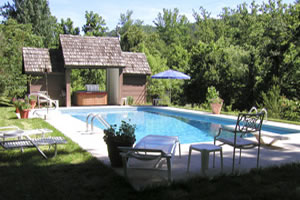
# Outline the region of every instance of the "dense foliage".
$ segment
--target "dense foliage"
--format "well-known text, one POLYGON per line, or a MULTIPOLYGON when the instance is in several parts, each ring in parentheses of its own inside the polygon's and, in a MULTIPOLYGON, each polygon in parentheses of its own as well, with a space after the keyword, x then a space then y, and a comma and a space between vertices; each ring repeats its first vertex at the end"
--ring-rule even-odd
POLYGON ((45 47, 51 47, 55 41, 55 37, 53 37, 55 34, 55 30, 56 18, 51 15, 47 0, 13 0, 13 6, 9 2, 2 7, 1 12, 2 16, 7 19, 11 18, 16 19, 18 23, 25 24, 31 24, 32 28, 32 31, 35 35, 42 36, 45 47))
MULTIPOLYGON (((226 108, 242 110, 247 110, 253 106, 265 107, 269 110, 270 116, 274 116, 288 119, 299 120, 300 78, 300 21, 300 5, 299 0, 290 5, 283 4, 280 0, 269 0, 268 3, 257 4, 254 0, 251 5, 241 4, 234 9, 225 7, 217 19, 212 17, 204 8, 195 9, 193 15, 195 19, 194 23, 189 22, 186 16, 181 14, 179 9, 169 10, 164 8, 154 21, 154 27, 144 26, 142 21, 132 19, 132 11, 128 11, 124 14, 120 14, 120 20, 115 30, 109 32, 104 20, 99 14, 86 11, 86 23, 82 28, 85 35, 104 36, 120 36, 122 51, 145 52, 153 74, 169 69, 174 69, 186 73, 191 76, 191 80, 187 81, 179 80, 160 80, 148 78, 147 90, 149 99, 159 96, 163 98, 165 91, 171 91, 173 104, 199 106, 206 102, 207 87, 213 86, 219 91, 226 108)), ((1 76, 8 77, 12 71, 15 77, 21 78, 21 56, 20 47, 24 46, 51 47, 58 46, 58 35, 62 33, 69 34, 80 34, 79 28, 74 28, 71 19, 63 20, 59 24, 51 14, 46 0, 14 0, 13 6, 8 3, 1 8, 1 14, 4 18, 0 31, 1 45, 6 47, 0 50, 1 58, 1 76), (14 37, 10 41, 10 34, 16 36, 18 29, 11 29, 11 17, 18 22, 15 26, 27 27, 25 37, 14 37), (30 14, 33 5, 37 6, 36 12, 30 14), (35 40, 41 36, 42 43, 35 40), (26 37, 36 38, 28 41, 26 37), (36 27, 41 27, 38 31, 36 27)), ((100 84, 101 88, 105 90, 105 71, 73 70, 72 75, 72 86, 73 90, 83 89, 84 84, 91 81, 100 84)), ((7 89, 12 83, 0 80, 1 92, 8 94, 7 89)))
POLYGON ((1 85, 0 94, 11 97, 16 96, 22 96, 27 89, 26 85, 28 77, 22 73, 22 54, 21 49, 25 46, 30 46, 43 47, 43 42, 41 37, 37 36, 32 33, 32 28, 30 24, 18 24, 14 19, 8 19, 4 24, 0 24, 0 67, 0 83, 1 85))

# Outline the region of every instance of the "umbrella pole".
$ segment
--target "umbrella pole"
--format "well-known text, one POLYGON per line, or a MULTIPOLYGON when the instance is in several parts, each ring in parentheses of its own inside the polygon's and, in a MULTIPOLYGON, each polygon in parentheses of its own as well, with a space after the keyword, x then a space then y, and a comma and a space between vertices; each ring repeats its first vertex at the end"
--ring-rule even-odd
POLYGON ((172 104, 171 101, 171 94, 172 88, 170 88, 170 93, 169 91, 170 95, 169 93, 170 97, 170 104, 172 104))

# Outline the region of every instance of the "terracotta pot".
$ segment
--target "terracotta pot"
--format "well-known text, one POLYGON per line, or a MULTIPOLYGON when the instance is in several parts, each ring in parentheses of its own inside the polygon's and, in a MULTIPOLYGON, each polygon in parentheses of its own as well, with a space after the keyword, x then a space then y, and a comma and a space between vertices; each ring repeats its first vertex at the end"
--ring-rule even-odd
POLYGON ((211 103, 211 106, 213 114, 220 114, 222 106, 223 103, 211 103))
POLYGON ((17 106, 16 108, 16 113, 20 113, 20 112, 17 106))
POLYGON ((112 167, 122 167, 122 158, 120 154, 120 150, 117 148, 120 146, 131 147, 134 145, 130 142, 123 142, 111 140, 110 139, 107 143, 108 154, 111 164, 112 167))
POLYGON ((37 101, 35 100, 30 100, 31 108, 32 109, 34 109, 36 105, 37 101))
POLYGON ((21 119, 27 119, 29 115, 30 109, 26 109, 24 110, 20 110, 20 113, 21 119))

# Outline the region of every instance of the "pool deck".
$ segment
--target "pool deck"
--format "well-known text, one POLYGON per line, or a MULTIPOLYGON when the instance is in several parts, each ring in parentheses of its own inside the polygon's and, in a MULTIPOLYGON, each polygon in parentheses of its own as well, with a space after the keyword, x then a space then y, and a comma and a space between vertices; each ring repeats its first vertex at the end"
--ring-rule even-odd
MULTIPOLYGON (((86 125, 85 123, 66 114, 60 114, 60 112, 54 112, 49 114, 46 120, 49 123, 68 137, 103 163, 110 166, 110 163, 107 152, 107 147, 103 139, 103 131, 96 127, 94 133, 86 132, 86 125)), ((299 134, 290 134, 284 135, 288 140, 279 140, 271 147, 261 146, 260 161, 260 167, 279 166, 287 163, 298 162, 300 161, 300 126, 271 122, 268 121, 263 124, 267 124, 296 129, 299 130, 299 134)), ((187 167, 188 153, 190 144, 182 144, 181 147, 182 155, 180 159, 178 152, 178 150, 172 162, 172 179, 175 181, 189 179, 187 178, 198 176, 204 176, 201 172, 201 157, 199 152, 193 151, 190 168, 190 174, 186 173, 187 167)), ((167 183, 167 171, 139 170, 129 169, 128 174, 130 183, 137 189, 156 184, 163 184, 167 183)), ((243 150, 242 155, 241 166, 238 165, 239 152, 236 153, 236 171, 240 173, 248 172, 251 169, 256 167, 256 162, 257 148, 247 150, 243 150)), ((223 158, 224 166, 223 173, 231 173, 232 161, 232 147, 225 145, 223 148, 223 158)), ((210 153, 209 168, 206 172, 208 176, 215 176, 221 173, 219 153, 216 153, 216 168, 212 168, 212 153, 210 153)), ((217 117, 236 119, 235 117, 224 115, 216 115, 205 113, 205 114, 217 117)), ((118 174, 123 175, 123 168, 116 168, 115 170, 118 174)), ((183 109, 169 108, 164 109, 169 109, 183 111, 183 109)), ((205 112, 191 111, 194 113, 203 113, 205 112)), ((127 107, 126 105, 121 108, 127 107)))

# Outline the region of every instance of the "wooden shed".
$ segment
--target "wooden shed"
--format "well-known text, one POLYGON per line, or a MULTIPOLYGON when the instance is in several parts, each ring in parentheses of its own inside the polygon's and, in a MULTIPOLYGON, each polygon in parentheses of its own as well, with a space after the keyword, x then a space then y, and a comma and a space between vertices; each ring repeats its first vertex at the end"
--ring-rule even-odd
POLYGON ((65 96, 66 98, 65 91, 66 93, 65 84, 65 71, 63 62, 63 58, 60 50, 56 49, 51 49, 51 50, 43 48, 37 48, 23 47, 23 70, 26 74, 30 74, 32 76, 32 80, 28 84, 28 92, 30 93, 42 91, 47 91, 51 98, 59 100, 60 105, 66 105, 65 96))
POLYGON ((59 99, 61 105, 71 106, 70 79, 70 74, 72 69, 106 69, 107 75, 106 90, 107 98, 107 104, 115 105, 121 103, 121 98, 129 96, 133 96, 135 103, 145 103, 146 99, 146 76, 151 74, 150 68, 144 53, 122 52, 119 41, 117 37, 102 37, 86 36, 60 35, 60 45, 59 49, 30 48, 25 46, 23 49, 23 67, 24 73, 33 75, 31 77, 40 77, 40 79, 32 80, 28 85, 28 92, 48 91, 49 96, 54 99, 59 99))
POLYGON ((122 93, 122 97, 125 97, 132 96, 134 100, 134 103, 138 104, 142 104, 146 102, 146 89, 147 75, 151 74, 150 68, 145 55, 146 54, 140 53, 123 52, 122 54, 124 60, 126 64, 126 66, 123 70, 123 76, 122 93))

